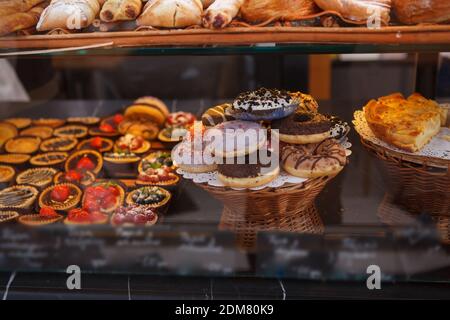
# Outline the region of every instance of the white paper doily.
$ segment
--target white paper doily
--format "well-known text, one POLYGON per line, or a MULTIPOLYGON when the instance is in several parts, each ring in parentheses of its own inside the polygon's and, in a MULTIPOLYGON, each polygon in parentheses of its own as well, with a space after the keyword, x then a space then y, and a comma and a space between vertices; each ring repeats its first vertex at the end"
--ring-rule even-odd
POLYGON ((417 152, 413 153, 397 148, 377 138, 372 131, 369 126, 367 122, 363 111, 359 110, 354 113, 354 118, 353 123, 356 130, 363 139, 396 152, 408 155, 421 156, 434 158, 439 159, 450 160, 450 141, 443 138, 446 136, 450 136, 450 128, 441 128, 440 132, 421 150, 417 152))

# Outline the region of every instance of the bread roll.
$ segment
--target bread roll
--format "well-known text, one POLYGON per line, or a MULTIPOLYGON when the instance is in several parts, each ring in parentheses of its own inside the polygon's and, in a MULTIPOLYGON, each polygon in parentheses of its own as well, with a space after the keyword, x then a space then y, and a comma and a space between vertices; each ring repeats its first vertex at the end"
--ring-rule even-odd
POLYGON ((250 23, 254 23, 263 22, 273 18, 280 20, 297 20, 317 12, 317 8, 315 5, 314 0, 246 0, 241 8, 241 15, 244 20, 250 23))
POLYGON ((2 0, 4 1, 0 1, 0 16, 7 16, 13 14, 22 12, 26 12, 28 11, 35 6, 45 1, 46 0, 2 0))
POLYGON ((393 0, 393 6, 395 14, 399 21, 405 24, 434 23, 450 21, 450 0, 393 0))
POLYGON ((210 5, 208 9, 204 13, 202 22, 204 27, 209 28, 214 28, 218 29, 226 26, 235 18, 244 2, 244 0, 217 0, 210 5))
POLYGON ((179 27, 186 27, 194 25, 200 25, 203 8, 202 2, 199 0, 149 0, 145 6, 142 15, 137 20, 137 24, 140 26, 149 26, 170 28, 179 27))
POLYGON ((134 20, 138 17, 141 12, 142 8, 142 0, 107 0, 103 6, 100 15, 101 20, 106 22, 110 22, 128 20, 134 20))
POLYGON ((1 36, 17 31, 25 29, 30 28, 36 25, 42 12, 43 12, 44 8, 48 3, 42 3, 37 6, 32 8, 26 12, 20 12, 5 16, 0 19, 0 36, 1 36))
POLYGON ((89 26, 94 21, 100 10, 100 6, 97 0, 52 0, 49 6, 43 12, 37 26, 37 31, 46 31, 58 28, 71 30, 74 29, 81 29, 89 26))

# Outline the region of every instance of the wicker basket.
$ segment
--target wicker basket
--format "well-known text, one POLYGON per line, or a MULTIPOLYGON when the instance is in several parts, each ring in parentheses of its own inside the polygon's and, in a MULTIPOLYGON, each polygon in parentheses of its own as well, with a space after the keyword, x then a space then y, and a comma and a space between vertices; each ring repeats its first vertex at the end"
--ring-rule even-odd
POLYGON ((449 194, 450 186, 450 161, 437 159, 405 155, 374 144, 364 139, 361 139, 362 144, 378 158, 382 160, 383 167, 387 179, 388 191, 393 197, 396 204, 400 205, 412 213, 427 213, 436 216, 446 216, 450 217, 450 198, 449 194))

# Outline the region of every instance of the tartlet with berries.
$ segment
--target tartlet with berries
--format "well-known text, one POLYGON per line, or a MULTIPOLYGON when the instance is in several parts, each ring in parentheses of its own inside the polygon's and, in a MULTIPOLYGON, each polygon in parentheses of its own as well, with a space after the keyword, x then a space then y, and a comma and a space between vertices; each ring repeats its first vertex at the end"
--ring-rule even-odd
POLYGON ((114 213, 111 219, 111 224, 116 227, 141 226, 149 227, 155 225, 158 220, 158 216, 156 212, 152 208, 136 205, 131 205, 129 206, 123 206, 117 209, 114 213))
POLYGON ((84 140, 79 143, 77 147, 77 150, 93 150, 97 151, 101 153, 110 151, 113 148, 114 144, 112 140, 102 137, 98 136, 90 139, 84 140))
POLYGON ((145 186, 134 190, 127 195, 126 202, 129 205, 135 205, 146 206, 152 208, 160 208, 164 206, 168 203, 171 198, 171 193, 165 189, 155 186, 145 186))
POLYGON ((53 208, 47 207, 42 207, 39 212, 39 214, 24 215, 20 216, 18 220, 21 224, 32 227, 37 227, 51 224, 55 223, 59 221, 63 218, 63 216, 57 213, 53 208))
POLYGON ((125 197, 125 192, 123 187, 118 183, 114 181, 100 181, 102 182, 97 182, 90 186, 85 189, 84 195, 82 199, 82 207, 90 212, 98 212, 105 213, 109 214, 113 212, 122 205, 125 197))
POLYGON ((90 225, 107 224, 109 217, 108 215, 98 211, 91 212, 83 208, 71 209, 63 222, 67 225, 73 225, 77 226, 90 225))
POLYGON ((58 211, 66 211, 74 208, 78 205, 80 201, 82 196, 82 192, 80 188, 76 185, 71 183, 60 183, 62 184, 53 185, 43 190, 39 197, 39 205, 41 208, 48 207, 58 211))
POLYGON ((115 151, 121 153, 128 153, 141 154, 147 152, 151 146, 150 142, 139 136, 136 136, 132 134, 127 134, 117 139, 115 146, 115 151))
POLYGON ((117 114, 113 116, 103 119, 100 123, 99 127, 93 128, 89 130, 89 134, 92 136, 97 136, 114 137, 119 135, 120 134, 118 128, 119 126, 122 122, 124 118, 121 114, 117 114))
POLYGON ((84 187, 90 185, 95 182, 96 178, 96 177, 92 172, 84 170, 71 170, 64 172, 60 172, 55 175, 53 180, 55 184, 64 183, 68 182, 69 183, 73 183, 78 184, 84 187))
POLYGON ((94 173, 94 174, 98 174, 102 169, 103 165, 103 159, 102 155, 98 152, 94 150, 81 150, 75 152, 69 156, 65 163, 65 171, 77 170, 84 171, 90 171, 94 173))

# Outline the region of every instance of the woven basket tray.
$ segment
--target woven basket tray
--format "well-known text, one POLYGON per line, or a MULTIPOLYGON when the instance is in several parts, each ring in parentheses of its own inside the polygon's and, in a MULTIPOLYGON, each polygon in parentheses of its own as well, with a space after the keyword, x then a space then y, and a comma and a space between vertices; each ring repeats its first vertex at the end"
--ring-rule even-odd
POLYGON ((427 213, 437 216, 450 216, 450 161, 421 157, 404 156, 400 153, 395 152, 383 147, 374 144, 366 140, 361 139, 362 144, 378 158, 382 160, 383 167, 387 179, 388 191, 394 198, 396 203, 402 206, 412 213, 427 213))

